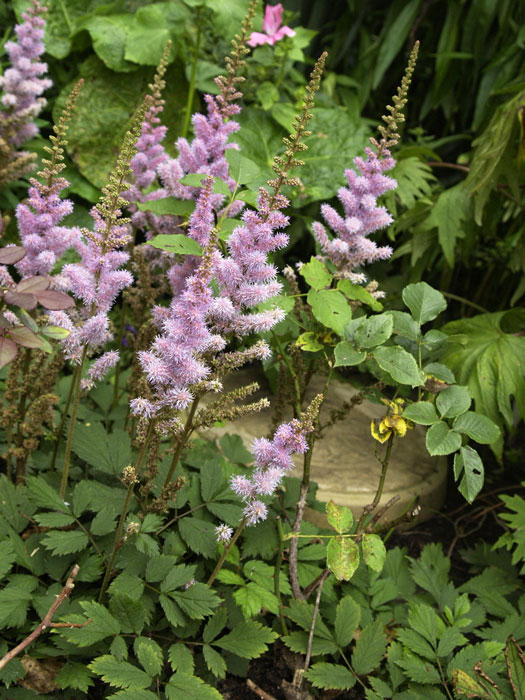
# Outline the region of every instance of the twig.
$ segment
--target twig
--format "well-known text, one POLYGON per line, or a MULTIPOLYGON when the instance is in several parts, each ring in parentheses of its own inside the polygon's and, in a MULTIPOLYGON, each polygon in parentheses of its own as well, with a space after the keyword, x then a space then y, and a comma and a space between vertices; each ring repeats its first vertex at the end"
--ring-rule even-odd
MULTIPOLYGON (((6 666, 10 661, 31 644, 34 640, 38 638, 43 631, 52 626, 51 621, 57 610, 69 596, 74 587, 74 580, 79 571, 79 566, 76 564, 73 568, 61 592, 57 595, 56 599, 40 623, 33 632, 28 635, 21 643, 9 651, 0 661, 0 670, 6 666)), ((78 626, 73 624, 62 623, 68 626, 78 626)))
POLYGON ((81 623, 72 623, 68 622, 60 623, 50 623, 48 626, 52 628, 75 628, 79 629, 84 627, 92 621, 92 618, 88 618, 85 622, 81 623))
POLYGON ((394 496, 383 506, 374 514, 370 522, 365 531, 368 533, 372 532, 376 524, 385 513, 389 509, 396 503, 400 500, 400 495, 394 496))
POLYGON ((276 700, 276 698, 263 690, 254 682, 250 678, 246 679, 246 684, 250 690, 251 690, 261 698, 261 700, 276 700))
POLYGON ((295 673, 293 685, 296 687, 301 688, 305 674, 308 669, 311 657, 316 620, 319 610, 321 595, 324 583, 331 572, 327 568, 321 576, 318 585, 316 598, 313 611, 306 652, 304 666, 302 669, 298 669, 295 673))

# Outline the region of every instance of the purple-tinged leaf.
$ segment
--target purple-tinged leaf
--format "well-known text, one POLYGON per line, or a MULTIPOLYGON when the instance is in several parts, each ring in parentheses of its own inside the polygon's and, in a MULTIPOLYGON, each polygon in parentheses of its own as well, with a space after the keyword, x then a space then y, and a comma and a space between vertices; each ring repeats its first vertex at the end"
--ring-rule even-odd
POLYGON ((36 333, 38 332, 38 326, 34 319, 30 316, 28 312, 23 309, 18 309, 15 313, 18 318, 24 326, 28 328, 32 331, 36 333))
POLYGON ((35 295, 41 305, 45 308, 51 310, 61 310, 70 308, 75 305, 74 299, 68 295, 64 293, 52 290, 41 291, 36 292, 35 295))
POLYGON ((8 364, 16 357, 17 353, 17 347, 15 343, 11 340, 4 337, 0 337, 0 368, 2 368, 8 364))
POLYGON ((50 281, 46 277, 40 276, 34 276, 25 279, 19 282, 16 287, 16 291, 19 292, 34 293, 39 291, 43 291, 49 288, 50 281))
POLYGON ((9 330, 9 338, 16 342, 17 344, 27 348, 33 348, 44 349, 45 345, 41 338, 40 338, 28 328, 24 327, 17 327, 9 330))
POLYGON ((21 246, 9 246, 0 250, 0 264, 4 264, 6 265, 15 263, 22 259, 26 254, 26 250, 21 246))
POLYGON ((37 305, 37 301, 36 297, 32 294, 26 293, 21 293, 13 291, 7 291, 4 296, 5 303, 29 310, 34 309, 37 305))
POLYGON ((3 314, 0 314, 0 328, 3 329, 11 328, 12 326, 12 324, 5 318, 3 314))

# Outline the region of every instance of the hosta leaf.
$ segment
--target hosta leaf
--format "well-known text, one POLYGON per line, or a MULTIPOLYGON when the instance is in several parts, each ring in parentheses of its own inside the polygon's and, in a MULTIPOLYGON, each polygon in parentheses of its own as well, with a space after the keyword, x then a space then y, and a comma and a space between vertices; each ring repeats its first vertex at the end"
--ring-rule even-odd
POLYGON ((114 687, 130 689, 144 689, 151 685, 151 679, 149 675, 130 663, 125 661, 117 661, 112 655, 104 655, 94 659, 89 665, 88 668, 101 677, 103 681, 114 687))
POLYGON ((327 547, 327 566, 334 574, 337 579, 347 581, 351 579, 359 564, 359 547, 350 537, 335 537, 329 540, 327 547))
POLYGON ((360 675, 364 675, 369 673, 378 667, 386 651, 386 637, 381 620, 377 620, 363 628, 356 642, 352 656, 352 666, 356 673, 360 675))
POLYGON ((237 624, 235 628, 228 634, 214 641, 213 644, 233 653, 240 657, 249 659, 258 657, 268 649, 267 645, 273 642, 278 636, 274 631, 254 621, 246 621, 237 624))
POLYGON ((422 325, 434 319, 443 311, 447 308, 447 303, 444 296, 425 282, 420 282, 415 284, 411 284, 404 288, 402 295, 404 303, 410 310, 414 319, 421 325, 422 325))
POLYGON ((349 669, 341 665, 329 663, 317 663, 312 665, 304 675, 311 682, 314 687, 329 690, 345 690, 353 687, 356 681, 355 677, 349 669))
POLYGON ((431 455, 447 455, 453 453, 461 447, 462 439, 459 433, 449 429, 448 425, 445 422, 441 421, 429 427, 426 436, 426 445, 428 450, 431 455))
POLYGON ((361 618, 361 607, 355 602, 351 596, 348 595, 341 599, 337 607, 336 614, 334 632, 334 639, 341 648, 348 646, 352 640, 361 618))

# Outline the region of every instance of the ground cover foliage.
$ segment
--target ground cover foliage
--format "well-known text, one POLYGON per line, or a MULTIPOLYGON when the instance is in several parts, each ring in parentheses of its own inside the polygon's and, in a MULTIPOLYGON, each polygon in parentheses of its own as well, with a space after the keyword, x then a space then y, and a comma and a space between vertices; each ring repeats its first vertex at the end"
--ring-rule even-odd
POLYGON ((0 420, 0 696, 13 700, 39 697, 195 700, 229 697, 227 678, 247 678, 256 693, 249 665, 275 648, 289 671, 274 691, 288 700, 316 698, 520 700, 525 697, 525 592, 523 587, 525 502, 520 493, 499 493, 497 536, 461 551, 466 576, 452 576, 450 552, 431 541, 417 555, 391 540, 397 527, 418 516, 417 501, 395 520, 381 499, 393 445, 419 426, 431 456, 449 459, 450 485, 473 510, 485 484, 506 475, 510 484, 520 480, 520 427, 525 419, 523 277, 523 86, 519 72, 523 33, 515 3, 448 3, 446 17, 435 32, 435 3, 394 2, 386 13, 371 3, 332 7, 302 1, 267 7, 239 0, 101 3, 52 2, 48 8, 18 0, 0 9, 8 29, 3 38, 0 126, 0 208, 2 215, 0 349, 2 401, 0 420), (319 503, 310 473, 312 454, 364 399, 383 405, 384 414, 362 438, 382 467, 375 497, 358 518, 342 505, 319 503), (235 421, 268 405, 266 399, 254 400, 255 384, 228 391, 227 375, 256 362, 272 391, 273 429, 247 446, 235 433, 235 421), (350 381, 359 392, 322 420, 319 412, 331 382, 350 381), (304 398, 314 375, 324 378, 324 390, 309 403, 304 398), (304 518, 306 506, 324 515, 324 527, 304 518), (208 429, 226 426, 231 433, 211 440, 208 429), (302 479, 289 476, 294 458, 302 467, 302 479), (498 29, 487 52, 479 48, 498 29))

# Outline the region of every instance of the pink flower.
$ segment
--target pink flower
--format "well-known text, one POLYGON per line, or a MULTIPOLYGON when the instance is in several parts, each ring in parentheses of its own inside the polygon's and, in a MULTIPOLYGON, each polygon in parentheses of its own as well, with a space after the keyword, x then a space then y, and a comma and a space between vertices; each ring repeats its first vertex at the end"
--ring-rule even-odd
POLYGON ((274 6, 266 5, 265 14, 262 27, 264 33, 253 32, 247 43, 253 47, 260 45, 267 44, 273 45, 278 41, 284 38, 284 36, 294 37, 296 32, 287 26, 281 26, 283 11, 283 5, 280 3, 274 6))

